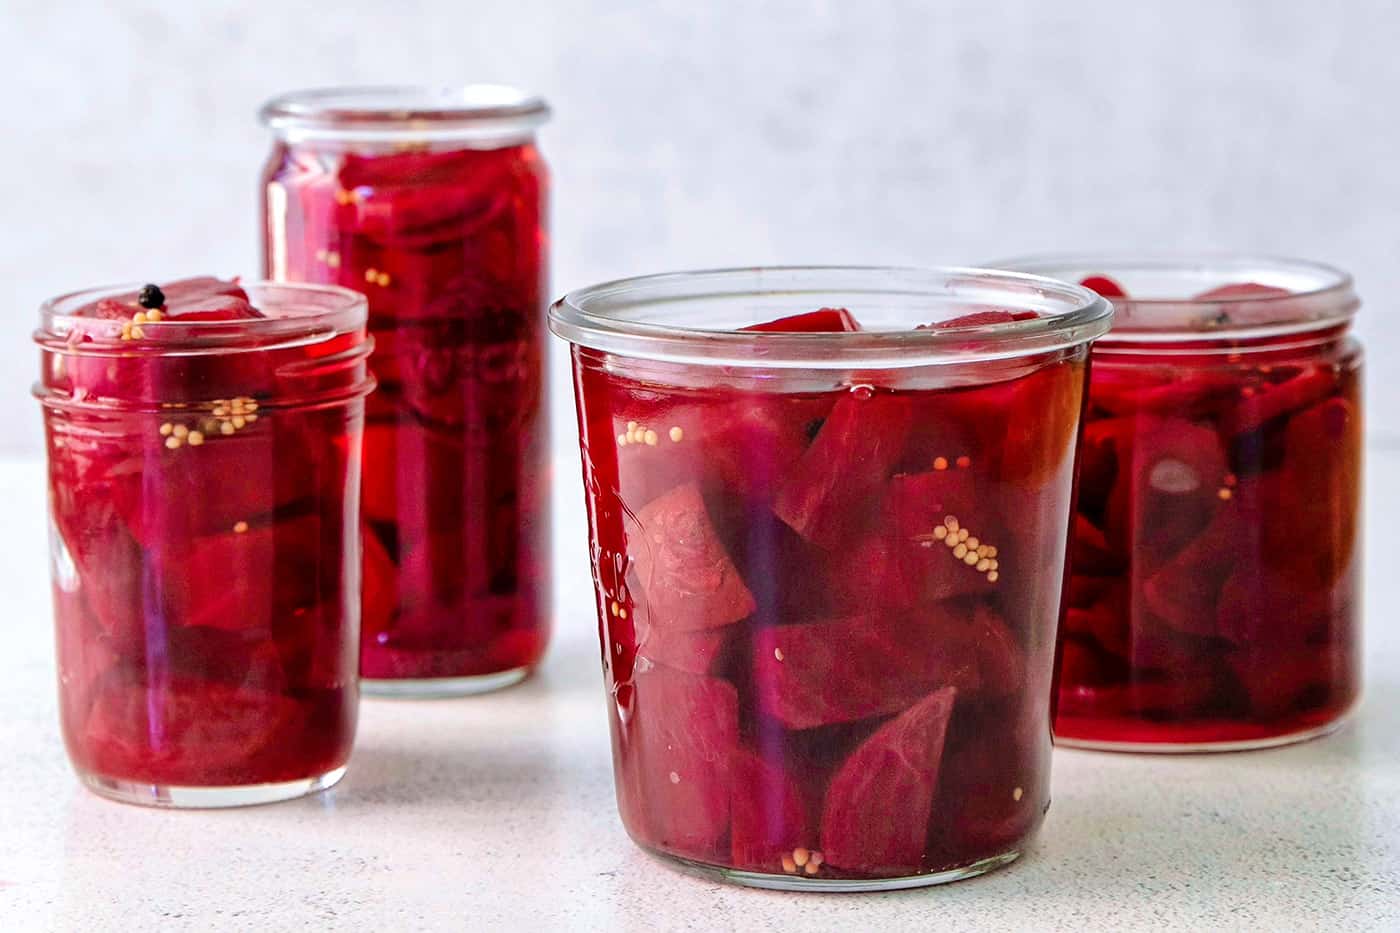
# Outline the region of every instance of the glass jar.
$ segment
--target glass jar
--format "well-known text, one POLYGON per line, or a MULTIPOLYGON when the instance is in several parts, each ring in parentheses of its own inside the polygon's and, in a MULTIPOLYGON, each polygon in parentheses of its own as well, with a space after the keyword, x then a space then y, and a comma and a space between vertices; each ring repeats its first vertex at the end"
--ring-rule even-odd
POLYGON ((743 884, 784 889, 867 890, 927 885, 978 874, 1015 859, 1048 807, 1051 682, 1088 342, 1108 327, 1109 305, 1090 291, 1032 277, 964 270, 778 268, 663 275, 602 285, 568 295, 551 309, 552 330, 571 341, 596 597, 620 814, 635 843, 690 869, 743 884))
POLYGON ((372 388, 364 299, 347 289, 201 280, 173 283, 160 303, 139 304, 129 285, 75 293, 45 303, 37 333, 42 369, 36 388, 46 426, 52 576, 63 735, 72 764, 89 789, 122 801, 161 806, 232 806, 285 799, 330 786, 344 773, 356 726, 360 558, 357 524, 364 397, 372 388), (180 301, 197 313, 175 316, 180 301))
POLYGON ((1111 297, 1118 309, 1113 331, 1096 345, 1081 461, 1069 610, 1065 626, 1056 722, 1057 742, 1097 748, 1144 751, 1228 750, 1278 745, 1334 730, 1355 704, 1360 687, 1362 397, 1360 345, 1349 332, 1358 301, 1347 273, 1295 259, 1205 256, 1180 257, 1055 257, 1011 262, 1009 266, 1093 285, 1111 297))
POLYGON ((545 651, 550 621, 548 408, 546 402, 543 323, 547 265, 545 222, 546 169, 534 142, 534 131, 548 117, 544 101, 509 88, 473 85, 464 89, 382 88, 307 91, 279 97, 264 106, 261 117, 277 138, 263 173, 266 272, 272 279, 341 284, 367 294, 376 346, 371 364, 381 387, 370 400, 365 434, 364 503, 365 590, 361 671, 367 693, 450 696, 493 689, 522 680, 545 651))

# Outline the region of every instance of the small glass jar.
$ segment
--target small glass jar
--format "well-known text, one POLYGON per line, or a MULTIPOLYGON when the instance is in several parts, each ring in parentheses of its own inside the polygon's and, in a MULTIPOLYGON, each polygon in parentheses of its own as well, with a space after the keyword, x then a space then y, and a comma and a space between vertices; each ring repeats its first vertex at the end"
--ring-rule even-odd
POLYGON ((1089 341, 1108 328, 1109 304, 1088 290, 1027 276, 962 270, 780 268, 688 273, 617 282, 569 294, 551 309, 552 330, 572 342, 590 539, 620 814, 634 842, 695 871, 748 885, 797 890, 870 890, 928 885, 982 873, 1016 858, 1048 807, 1051 681, 1089 341))
POLYGON ((1362 349, 1349 330, 1358 302, 1349 275, 1318 263, 1267 258, 1206 256, 1128 258, 1092 256, 1014 260, 1008 266, 1096 286, 1118 306, 1113 331, 1096 345, 1082 450, 1069 611, 1064 626, 1056 724, 1058 743, 1106 749, 1171 752, 1257 748, 1302 740, 1335 729, 1358 700, 1360 685, 1362 398, 1362 349))
POLYGON ((364 298, 339 288, 194 280, 170 286, 168 293, 223 287, 229 300, 214 296, 203 313, 171 320, 141 307, 129 285, 70 294, 44 304, 35 338, 41 349, 41 376, 35 388, 46 424, 52 570, 62 731, 70 758, 83 783, 100 794, 127 802, 176 807, 236 806, 291 798, 333 785, 344 772, 356 728, 360 553, 357 524, 364 397, 372 388, 364 298), (249 302, 266 316, 229 318, 217 305, 245 308, 249 302))
POLYGON ((452 90, 400 87, 300 91, 269 101, 260 114, 277 139, 263 172, 265 273, 277 280, 336 283, 367 294, 376 346, 372 363, 380 388, 370 400, 365 436, 364 515, 365 590, 361 671, 367 693, 422 696, 475 693, 517 683, 540 661, 549 635, 550 609, 548 414, 544 364, 544 308, 547 270, 546 169, 533 137, 549 114, 543 100, 506 87, 481 85, 452 90))

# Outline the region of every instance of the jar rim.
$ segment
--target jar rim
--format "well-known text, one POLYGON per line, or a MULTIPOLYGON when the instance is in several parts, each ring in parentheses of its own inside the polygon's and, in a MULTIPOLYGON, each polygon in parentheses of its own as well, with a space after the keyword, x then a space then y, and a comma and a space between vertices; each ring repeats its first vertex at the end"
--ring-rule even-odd
POLYGON ((503 144, 528 140, 551 115, 544 98, 509 85, 480 83, 460 86, 392 85, 311 88, 284 93, 265 102, 258 113, 261 123, 285 140, 331 140, 380 142, 457 141, 503 144))
POLYGON ((990 265, 1075 282, 1099 274, 1120 281, 1135 274, 1180 278, 1183 283, 1210 288, 1228 284, 1252 283, 1286 289, 1288 294, 1259 294, 1209 298, 1147 295, 1110 299, 1116 308, 1112 330, 1098 342, 1106 348, 1121 344, 1164 344, 1207 341, 1222 343, 1265 340, 1332 328, 1349 323, 1360 307, 1352 276, 1340 268, 1311 260, 1233 252, 1107 252, 1099 253, 1043 253, 1001 260, 990 265))
POLYGON ((568 292, 549 308, 550 330, 575 345, 624 356, 673 362, 742 367, 842 369, 867 367, 902 368, 1014 358, 1085 344, 1107 331, 1113 312, 1110 303, 1090 289, 1034 275, 962 267, 819 266, 774 266, 682 271, 615 280, 568 292), (745 302, 748 307, 757 299, 791 299, 791 314, 831 305, 833 296, 844 298, 865 296, 907 302, 922 310, 937 302, 981 302, 985 307, 1037 311, 1041 316, 1024 320, 946 328, 868 330, 833 333, 753 332, 736 327, 708 328, 678 324, 673 313, 660 320, 645 320, 646 310, 668 305, 695 307, 696 303, 745 302))
POLYGON ((88 355, 127 355, 149 351, 172 356, 194 356, 232 352, 247 348, 263 351, 322 341, 367 327, 367 299, 360 293, 341 286, 234 279, 260 310, 277 312, 262 318, 227 321, 198 321, 166 320, 141 325, 144 331, 161 340, 143 341, 137 346, 119 341, 123 321, 76 315, 77 311, 103 298, 130 293, 141 288, 143 283, 125 283, 87 288, 50 298, 40 305, 40 323, 32 338, 49 351, 88 355), (73 342, 78 334, 112 338, 101 342, 73 342))

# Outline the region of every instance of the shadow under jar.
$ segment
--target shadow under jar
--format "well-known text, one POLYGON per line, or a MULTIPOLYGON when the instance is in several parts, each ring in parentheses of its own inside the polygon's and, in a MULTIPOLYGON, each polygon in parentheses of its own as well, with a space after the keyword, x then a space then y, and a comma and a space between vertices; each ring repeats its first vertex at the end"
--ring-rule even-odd
POLYGON ((534 131, 548 117, 544 101, 509 88, 481 85, 452 90, 404 87, 334 89, 292 93, 267 103, 261 117, 277 138, 263 173, 266 273, 274 279, 341 284, 368 296, 378 390, 370 400, 365 435, 363 685, 366 693, 421 696, 478 693, 520 681, 539 662, 548 640, 550 607, 548 426, 544 367, 544 296, 547 256, 545 225, 546 168, 534 143, 534 131))
POLYGON ((57 298, 43 306, 38 332, 42 369, 35 391, 43 406, 47 445, 52 570, 62 731, 70 758, 84 784, 101 794, 127 802, 176 807, 236 806, 291 798, 335 784, 344 771, 356 728, 360 557, 358 531, 359 465, 365 394, 371 390, 363 297, 348 290, 202 279, 168 285, 164 317, 127 287, 100 289, 57 298))
POLYGON ((1146 258, 1075 256, 1012 261, 1008 266, 1090 284, 1112 298, 1117 308, 1113 331, 1096 345, 1081 461, 1069 612, 1065 621, 1055 729, 1061 744, 1127 751, 1221 751, 1278 745, 1317 736, 1338 726, 1360 696, 1362 349, 1349 330, 1358 303, 1349 275, 1323 265, 1293 260, 1205 255, 1146 258))
POLYGON ((1064 576, 1075 450, 1085 386, 1088 342, 1107 328, 1110 306, 1091 291, 1032 277, 964 270, 777 268, 677 274, 612 283, 569 294, 551 309, 552 329, 571 342, 601 646, 621 818, 636 844, 694 871, 749 885, 799 890, 873 890, 934 884, 981 873, 1015 859, 1048 808, 1051 680, 1064 576))

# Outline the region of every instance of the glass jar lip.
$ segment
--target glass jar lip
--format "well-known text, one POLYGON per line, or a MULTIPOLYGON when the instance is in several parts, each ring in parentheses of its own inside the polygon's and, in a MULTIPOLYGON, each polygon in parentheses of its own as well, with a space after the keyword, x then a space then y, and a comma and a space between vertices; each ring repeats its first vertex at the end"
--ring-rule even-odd
POLYGON ((1095 274, 1115 279, 1135 273, 1172 275, 1225 284, 1249 282, 1288 289, 1289 294, 1239 295, 1213 299, 1144 297, 1112 298, 1116 311, 1111 331, 1098 342, 1107 348, 1119 344, 1165 344, 1206 340, 1222 343, 1264 340, 1333 328, 1350 322, 1360 307, 1352 276, 1340 268, 1311 260, 1236 252, 1106 252, 1090 253, 1044 253, 999 260, 991 266, 1076 282, 1095 274))
POLYGON ((454 141, 503 144, 528 140, 551 115, 544 98, 504 84, 470 84, 462 86, 385 85, 313 88, 284 93, 267 101, 258 112, 260 121, 283 139, 385 142, 454 141))
POLYGON ((1110 303, 1088 288, 1029 274, 966 267, 794 266, 726 268, 662 273, 610 281, 567 293, 549 308, 551 331, 578 346, 624 356, 671 362, 761 368, 902 368, 1014 358, 1088 343, 1108 330, 1113 312, 1110 303), (947 328, 810 333, 760 332, 651 323, 628 317, 628 310, 660 304, 766 296, 805 298, 810 307, 795 305, 793 314, 829 305, 823 297, 833 293, 975 299, 1001 307, 1048 312, 1033 319, 947 328))
POLYGON ((245 347, 262 351, 318 342, 366 328, 368 316, 367 299, 360 292, 334 285, 235 279, 261 311, 287 311, 262 318, 228 321, 190 321, 168 320, 140 325, 148 335, 162 339, 129 343, 120 341, 122 321, 76 315, 76 311, 103 298, 130 293, 141 288, 144 283, 125 283, 91 287, 50 298, 40 305, 40 323, 33 336, 36 343, 54 351, 92 355, 128 355, 135 352, 156 352, 169 355, 198 355, 236 351, 245 347), (107 337, 103 342, 74 342, 78 334, 107 337))

